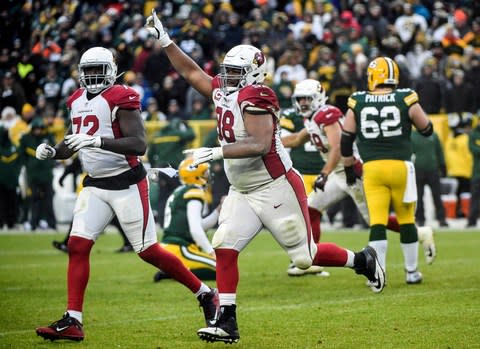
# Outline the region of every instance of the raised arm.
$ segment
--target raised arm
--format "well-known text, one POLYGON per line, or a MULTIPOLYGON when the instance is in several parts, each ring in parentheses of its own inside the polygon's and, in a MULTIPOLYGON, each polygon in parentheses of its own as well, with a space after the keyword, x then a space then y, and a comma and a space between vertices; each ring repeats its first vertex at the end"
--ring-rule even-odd
POLYGON ((164 49, 172 65, 179 74, 191 85, 206 98, 210 99, 212 94, 212 87, 211 82, 212 78, 194 61, 177 46, 170 38, 167 32, 164 28, 154 9, 152 9, 152 15, 147 18, 146 27, 149 31, 160 43, 164 49))

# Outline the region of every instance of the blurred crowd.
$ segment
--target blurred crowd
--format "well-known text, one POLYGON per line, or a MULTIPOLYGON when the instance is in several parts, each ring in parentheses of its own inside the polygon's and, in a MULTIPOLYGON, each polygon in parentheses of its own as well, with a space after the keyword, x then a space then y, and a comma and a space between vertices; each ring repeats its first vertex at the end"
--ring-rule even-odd
MULTIPOLYGON (((394 58, 401 69, 400 87, 412 87, 417 91, 423 106, 430 115, 445 113, 449 115, 449 125, 455 137, 467 133, 480 109, 480 2, 472 0, 442 1, 399 0, 389 1, 367 0, 301 0, 291 1, 269 0, 188 0, 184 1, 120 0, 107 1, 101 0, 28 0, 24 1, 1 1, 0 7, 0 97, 2 156, 0 179, 1 190, 20 190, 10 175, 19 173, 23 166, 27 174, 23 197, 50 200, 54 192, 48 186, 51 169, 59 164, 52 162, 49 169, 41 169, 49 175, 32 176, 39 173, 29 148, 50 136, 53 144, 61 139, 69 121, 65 105, 66 98, 78 87, 77 64, 81 54, 92 46, 104 46, 114 51, 119 73, 118 82, 132 86, 141 96, 144 119, 148 122, 155 121, 174 122, 170 129, 162 132, 184 132, 189 120, 207 120, 213 118, 211 106, 172 69, 161 47, 144 28, 145 19, 154 7, 174 41, 212 76, 216 74, 223 54, 233 46, 244 43, 259 47, 268 57, 268 74, 266 82, 277 93, 282 108, 290 107, 294 84, 306 78, 318 79, 326 89, 331 103, 345 112, 347 100, 351 93, 366 87, 366 66, 372 58, 383 55, 394 58), (41 187, 35 182, 34 177, 41 177, 41 187), (17 150, 9 152, 10 144, 17 150)), ((36 212, 27 201, 24 215, 14 221, 28 221, 34 230, 42 222, 43 226, 55 227, 48 205, 38 205, 36 212)), ((148 160, 157 163, 171 163, 172 159, 161 159, 157 153, 150 151, 148 160)), ((177 145, 183 147, 196 136, 190 134, 177 145)), ((163 143, 161 131, 152 140, 152 145, 163 143)), ((469 169, 459 176, 468 180, 472 176, 469 169)), ((10 218, 3 217, 0 223, 10 225, 10 218)), ((447 168, 447 173, 456 177, 454 169, 447 168)))

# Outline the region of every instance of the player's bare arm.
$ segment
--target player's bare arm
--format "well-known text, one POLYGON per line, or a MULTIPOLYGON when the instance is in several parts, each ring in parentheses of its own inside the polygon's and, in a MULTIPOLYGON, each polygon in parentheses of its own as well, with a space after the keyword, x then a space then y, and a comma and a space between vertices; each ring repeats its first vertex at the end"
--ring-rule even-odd
POLYGON ((345 120, 343 126, 343 132, 341 138, 340 144, 341 148, 341 154, 344 159, 344 166, 346 167, 353 166, 354 162, 353 151, 353 142, 355 137, 356 131, 356 123, 353 111, 349 108, 345 116, 345 120))
POLYGON ((122 133, 123 137, 118 139, 102 138, 102 149, 108 150, 120 154, 141 156, 145 154, 147 146, 146 136, 144 124, 140 114, 138 110, 132 110, 120 109, 117 113, 117 117, 119 121, 120 129, 122 133))
POLYGON ((272 115, 268 113, 260 114, 253 114, 245 111, 243 115, 244 117, 244 124, 249 136, 246 138, 234 143, 228 144, 223 146, 223 154, 224 158, 243 158, 266 155, 270 151, 274 127, 272 115))
POLYGON ((340 124, 337 122, 324 126, 324 130, 327 137, 330 148, 327 161, 321 172, 328 175, 335 169, 339 162, 341 158, 340 147, 341 136, 342 130, 340 124))
POLYGON ((409 109, 409 116, 412 121, 419 132, 426 137, 430 136, 433 132, 433 125, 422 108, 419 103, 414 103, 409 109))
MULTIPOLYGON (((75 151, 67 147, 64 140, 61 141, 61 142, 54 146, 56 152, 55 156, 52 158, 61 160, 70 158, 75 152, 75 151)), ((71 124, 64 135, 68 135, 72 134, 72 129, 71 124)))
POLYGON ((302 145, 308 142, 310 138, 306 127, 298 132, 293 133, 282 137, 281 139, 284 146, 288 148, 294 148, 302 145))

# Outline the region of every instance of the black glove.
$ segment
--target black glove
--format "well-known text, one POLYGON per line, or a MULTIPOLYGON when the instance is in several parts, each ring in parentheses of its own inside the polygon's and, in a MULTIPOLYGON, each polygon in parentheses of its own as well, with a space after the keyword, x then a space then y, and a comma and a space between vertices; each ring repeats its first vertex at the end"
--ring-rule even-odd
POLYGON ((354 167, 352 166, 345 166, 344 168, 346 176, 346 184, 350 186, 355 184, 357 178, 359 178, 355 172, 354 167))
POLYGON ((320 173, 320 174, 315 180, 313 188, 315 192, 319 189, 323 191, 324 191, 325 186, 328 178, 328 175, 324 173, 320 173))

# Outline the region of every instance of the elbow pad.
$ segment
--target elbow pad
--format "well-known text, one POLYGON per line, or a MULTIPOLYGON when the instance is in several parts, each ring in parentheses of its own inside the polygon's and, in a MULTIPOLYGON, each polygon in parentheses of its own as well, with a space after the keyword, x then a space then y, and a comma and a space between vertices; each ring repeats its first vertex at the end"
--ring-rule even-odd
POLYGON ((427 137, 428 137, 433 134, 433 125, 431 121, 429 120, 428 124, 423 130, 419 130, 419 132, 422 136, 427 137))
POLYGON ((353 133, 346 131, 343 130, 342 132, 340 148, 342 157, 348 157, 353 156, 353 145, 356 135, 353 133))

